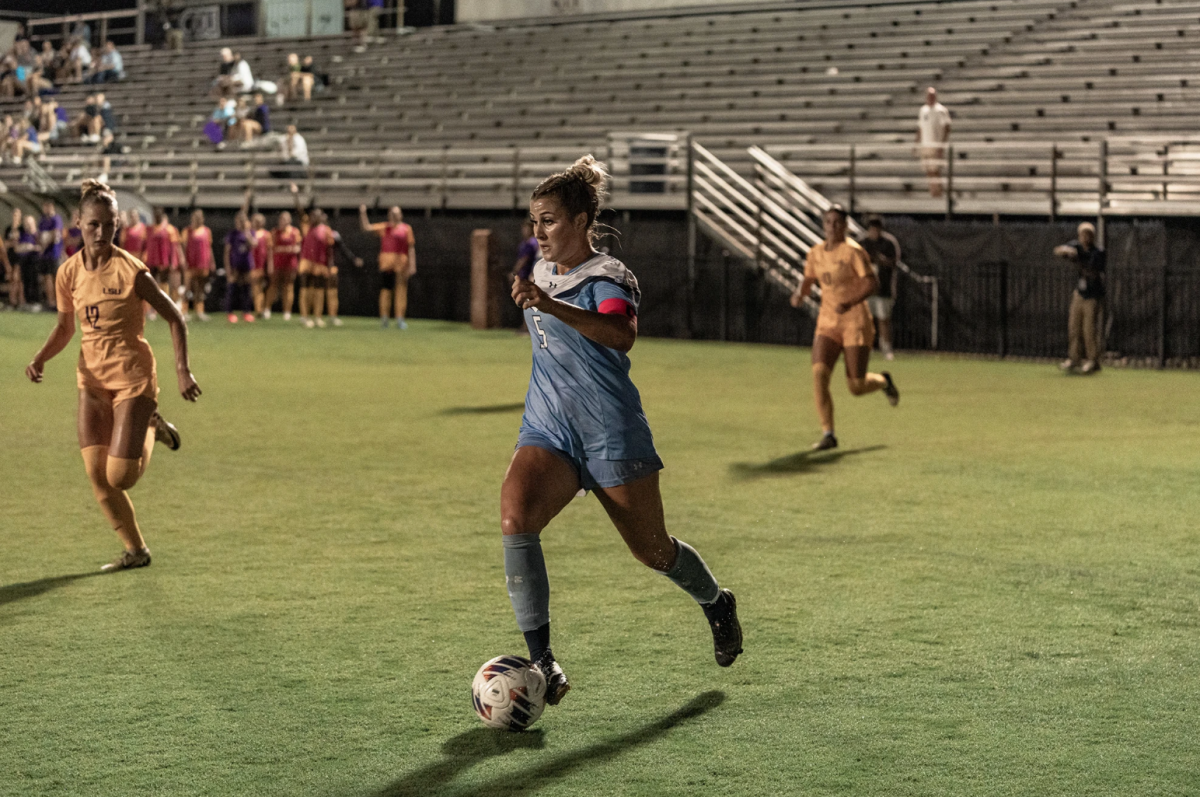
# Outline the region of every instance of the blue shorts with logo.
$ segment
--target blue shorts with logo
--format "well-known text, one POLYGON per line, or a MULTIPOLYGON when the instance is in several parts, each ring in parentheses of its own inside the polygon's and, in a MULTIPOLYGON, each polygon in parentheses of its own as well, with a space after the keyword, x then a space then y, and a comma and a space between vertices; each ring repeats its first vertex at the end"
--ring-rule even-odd
POLYGON ((656 455, 639 459, 615 460, 575 457, 559 448, 547 437, 534 430, 522 429, 518 437, 517 448, 528 446, 536 447, 548 450, 573 467, 579 479, 582 490, 591 491, 598 487, 603 488, 613 487, 633 482, 665 468, 661 458, 656 455))

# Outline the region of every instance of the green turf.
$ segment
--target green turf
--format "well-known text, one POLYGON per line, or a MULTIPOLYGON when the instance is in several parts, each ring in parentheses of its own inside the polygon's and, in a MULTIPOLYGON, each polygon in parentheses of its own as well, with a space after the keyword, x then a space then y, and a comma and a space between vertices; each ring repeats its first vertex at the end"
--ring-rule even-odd
POLYGON ((469 680, 485 658, 524 650, 505 595, 498 518, 498 489, 518 428, 529 359, 527 339, 422 321, 403 334, 354 319, 342 330, 306 331, 291 324, 193 325, 193 366, 205 396, 193 407, 177 398, 165 326, 150 330, 164 378, 162 407, 185 437, 179 454, 160 449, 133 496, 155 563, 141 572, 91 577, 119 548, 93 500, 74 444, 74 344, 34 387, 19 374, 52 323, 51 317, 0 314, 0 793, 7 795, 775 795, 1180 795, 1200 792, 1200 403, 1196 373, 1107 370, 1092 378, 1063 378, 1052 366, 904 355, 892 367, 905 398, 895 411, 878 395, 855 400, 835 384, 841 450, 817 457, 802 453, 817 435, 805 352, 789 348, 642 340, 633 351, 634 374, 666 463, 663 485, 669 528, 696 546, 739 599, 747 653, 729 671, 715 667, 704 618, 687 596, 631 559, 594 499, 576 500, 549 529, 545 546, 554 592, 555 647, 576 689, 529 734, 486 732, 469 709, 469 680))

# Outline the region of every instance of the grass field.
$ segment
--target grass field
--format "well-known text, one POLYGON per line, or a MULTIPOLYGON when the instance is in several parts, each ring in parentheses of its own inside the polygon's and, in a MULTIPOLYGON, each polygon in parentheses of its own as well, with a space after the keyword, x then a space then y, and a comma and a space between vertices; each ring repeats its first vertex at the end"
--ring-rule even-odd
POLYGON ((576 688, 525 735, 486 731, 470 711, 469 681, 485 658, 524 650, 505 595, 498 518, 499 485, 515 439, 529 366, 527 339, 420 321, 403 334, 354 319, 342 330, 308 331, 281 323, 193 325, 193 368, 205 394, 195 407, 178 399, 165 326, 150 330, 163 376, 162 411, 185 435, 180 453, 160 449, 133 497, 155 561, 148 570, 92 577, 120 548, 93 500, 74 441, 74 342, 35 387, 20 374, 53 322, 50 316, 0 315, 0 788, 0 795, 775 795, 1195 795, 1200 789, 1200 378, 1194 373, 1108 370, 1092 378, 1064 378, 1051 366, 903 355, 892 367, 904 399, 894 411, 879 394, 856 400, 835 385, 841 450, 816 457, 804 452, 817 435, 805 350, 643 339, 633 351, 634 373, 667 468, 662 478, 669 528, 697 547, 739 599, 747 652, 729 671, 715 666, 704 616, 683 593, 630 558, 594 498, 576 500, 545 534, 557 652, 576 688))

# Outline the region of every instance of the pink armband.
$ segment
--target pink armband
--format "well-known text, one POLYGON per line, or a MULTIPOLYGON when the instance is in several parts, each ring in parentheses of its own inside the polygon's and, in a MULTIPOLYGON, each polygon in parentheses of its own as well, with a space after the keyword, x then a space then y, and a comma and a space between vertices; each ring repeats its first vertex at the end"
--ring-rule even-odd
POLYGON ((636 313, 632 305, 624 299, 616 298, 609 298, 600 303, 598 310, 601 314, 621 314, 630 317, 635 317, 636 313))

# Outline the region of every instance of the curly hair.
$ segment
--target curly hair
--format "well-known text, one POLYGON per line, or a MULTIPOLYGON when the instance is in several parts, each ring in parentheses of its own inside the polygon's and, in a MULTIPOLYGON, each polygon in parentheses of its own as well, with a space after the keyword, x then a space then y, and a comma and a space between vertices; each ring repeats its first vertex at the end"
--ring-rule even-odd
POLYGON ((589 240, 595 237, 594 227, 605 192, 605 188, 609 175, 605 165, 589 154, 580 158, 568 169, 544 179, 531 194, 531 201, 543 198, 553 198, 557 200, 569 217, 573 219, 580 214, 586 214, 589 240))

